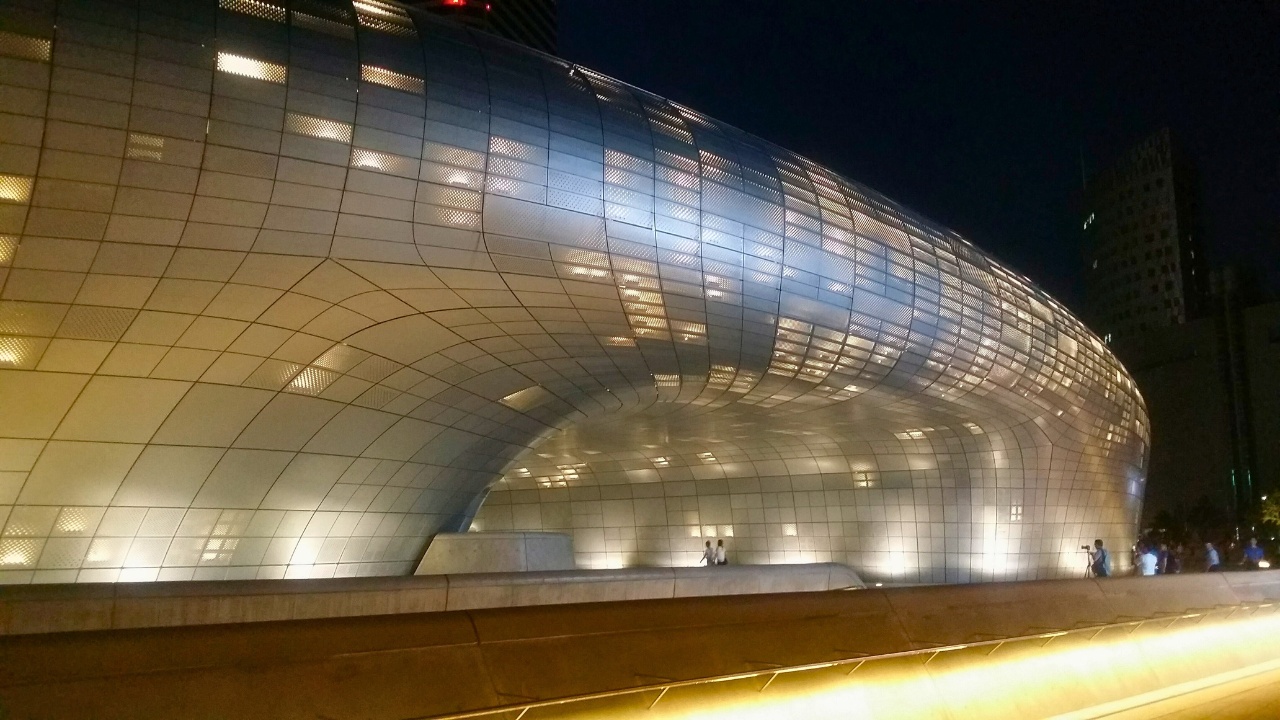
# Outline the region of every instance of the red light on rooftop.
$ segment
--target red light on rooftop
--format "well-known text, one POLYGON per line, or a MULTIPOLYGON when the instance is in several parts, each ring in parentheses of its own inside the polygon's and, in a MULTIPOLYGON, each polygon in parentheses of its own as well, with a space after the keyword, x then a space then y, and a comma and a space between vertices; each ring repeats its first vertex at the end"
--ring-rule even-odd
POLYGON ((467 1, 468 0, 444 0, 444 5, 449 6, 465 6, 467 1))

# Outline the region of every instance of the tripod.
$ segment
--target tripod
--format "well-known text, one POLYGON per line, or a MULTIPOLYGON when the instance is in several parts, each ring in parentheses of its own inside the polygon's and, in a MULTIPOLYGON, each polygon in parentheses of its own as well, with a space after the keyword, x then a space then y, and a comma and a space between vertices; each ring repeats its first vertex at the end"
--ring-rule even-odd
POLYGON ((1093 552, 1086 548, 1082 548, 1082 550, 1085 554, 1085 566, 1083 578, 1087 579, 1095 576, 1093 565, 1093 552))

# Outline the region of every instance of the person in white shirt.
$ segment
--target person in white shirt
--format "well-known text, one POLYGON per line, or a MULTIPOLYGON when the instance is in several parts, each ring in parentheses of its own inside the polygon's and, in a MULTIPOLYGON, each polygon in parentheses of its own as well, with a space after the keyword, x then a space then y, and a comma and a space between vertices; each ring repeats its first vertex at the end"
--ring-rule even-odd
POLYGON ((709 567, 712 565, 716 564, 716 552, 712 547, 710 541, 706 541, 704 552, 700 561, 702 563, 709 567))
POLYGON ((1212 543, 1205 542, 1205 572, 1211 572, 1220 571, 1222 567, 1219 553, 1212 543))
POLYGON ((1158 558, 1154 551, 1148 545, 1143 545, 1139 547, 1138 568, 1140 575, 1145 576, 1155 576, 1158 562, 1158 558))
POLYGON ((726 565, 727 563, 726 551, 724 547, 723 540, 717 540, 717 544, 715 548, 715 565, 726 565))

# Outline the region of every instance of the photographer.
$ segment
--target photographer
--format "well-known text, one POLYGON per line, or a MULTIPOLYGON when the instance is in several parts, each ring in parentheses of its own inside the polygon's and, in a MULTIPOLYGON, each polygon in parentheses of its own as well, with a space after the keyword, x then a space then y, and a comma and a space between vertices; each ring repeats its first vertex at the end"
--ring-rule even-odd
POLYGON ((1082 546, 1082 549, 1088 551, 1091 559, 1090 568, 1094 576, 1099 577, 1109 577, 1111 573, 1111 563, 1109 551, 1104 548, 1104 543, 1102 539, 1096 539, 1092 549, 1088 546, 1082 546))

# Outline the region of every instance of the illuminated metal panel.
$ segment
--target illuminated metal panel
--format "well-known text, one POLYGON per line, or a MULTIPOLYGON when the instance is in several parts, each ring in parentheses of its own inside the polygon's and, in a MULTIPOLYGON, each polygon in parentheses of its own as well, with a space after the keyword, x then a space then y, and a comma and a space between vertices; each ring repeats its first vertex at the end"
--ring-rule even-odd
POLYGON ((694 564, 707 537, 725 538, 733 563, 844 561, 871 579, 941 582, 1068 575, 1079 569, 1079 546, 1100 537, 1121 548, 1134 538, 1145 478, 1148 420, 1134 383, 1104 345, 1057 302, 962 238, 818 164, 627 84, 379 0, 272 2, 252 0, 194 0, 148 7, 139 29, 103 22, 104 41, 49 43, 58 17, 52 5, 0 35, 5 97, 49 93, 50 101, 6 107, 10 161, 0 172, 0 580, 18 583, 356 575, 410 573, 433 533, 470 527, 571 532, 581 566, 694 564), (80 81, 51 84, 52 69, 66 65, 80 81), (45 120, 54 105, 78 119, 45 120))
POLYGON ((224 52, 219 52, 217 58, 217 69, 222 72, 275 83, 284 83, 287 78, 287 69, 282 65, 224 52))

